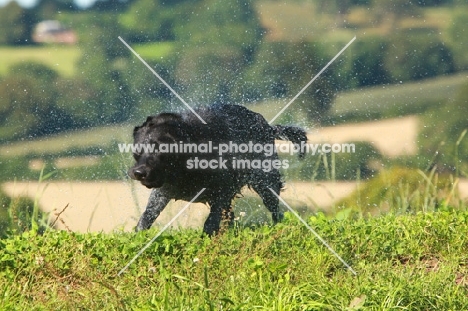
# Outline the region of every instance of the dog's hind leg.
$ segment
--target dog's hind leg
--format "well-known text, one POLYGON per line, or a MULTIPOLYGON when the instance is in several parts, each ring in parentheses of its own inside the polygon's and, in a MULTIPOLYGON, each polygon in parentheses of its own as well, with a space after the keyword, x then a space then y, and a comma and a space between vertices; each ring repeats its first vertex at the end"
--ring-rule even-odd
POLYGON ((204 224, 203 232, 211 236, 212 236, 219 232, 220 228, 222 222, 226 221, 227 224, 232 224, 234 217, 234 213, 230 205, 232 200, 229 196, 219 196, 221 197, 214 198, 208 202, 210 206, 210 211, 209 215, 204 224))
POLYGON ((169 203, 170 199, 160 188, 155 188, 157 189, 153 189, 148 200, 147 206, 138 223, 135 229, 137 231, 145 230, 150 228, 153 223, 165 207, 169 203))
POLYGON ((250 186, 256 191, 263 201, 264 204, 271 213, 272 215, 272 219, 275 224, 283 220, 284 215, 279 208, 279 200, 277 196, 270 191, 272 190, 279 196, 282 185, 282 183, 280 179, 280 175, 278 171, 271 171, 271 172, 263 174, 263 176, 259 176, 257 175, 254 182, 250 183, 250 186))

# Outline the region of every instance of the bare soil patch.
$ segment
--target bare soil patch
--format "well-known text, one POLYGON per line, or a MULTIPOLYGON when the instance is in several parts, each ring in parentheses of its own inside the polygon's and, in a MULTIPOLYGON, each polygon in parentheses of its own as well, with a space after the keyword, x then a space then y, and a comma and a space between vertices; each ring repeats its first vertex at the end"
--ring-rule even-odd
MULTIPOLYGON (((131 182, 54 182, 39 184, 35 182, 28 182, 16 183, 10 182, 2 185, 2 189, 10 196, 17 196, 22 195, 38 199, 40 205, 45 212, 51 213, 51 219, 56 219, 54 215, 62 210, 68 204, 67 208, 60 216, 62 221, 57 222, 57 227, 64 230, 68 228, 73 231, 84 232, 92 232, 101 231, 108 232, 121 229, 127 231, 132 230, 145 207, 150 191, 138 184, 131 182)), ((320 183, 314 184, 302 182, 288 183, 281 196, 292 206, 309 206, 315 209, 326 209, 337 200, 350 194, 356 186, 352 183, 320 183)), ((210 209, 204 204, 192 204, 185 213, 174 222, 174 227, 201 227, 210 209)), ((187 203, 182 200, 170 203, 157 220, 155 225, 164 226, 187 203)), ((253 191, 246 190, 242 193, 246 196, 256 195, 253 191)))
POLYGON ((415 116, 408 116, 399 118, 376 121, 342 125, 330 127, 319 128, 309 131, 308 138, 310 142, 323 143, 341 143, 353 141, 363 141, 368 142, 375 146, 383 155, 390 157, 394 157, 402 155, 413 155, 417 153, 418 118, 415 116))

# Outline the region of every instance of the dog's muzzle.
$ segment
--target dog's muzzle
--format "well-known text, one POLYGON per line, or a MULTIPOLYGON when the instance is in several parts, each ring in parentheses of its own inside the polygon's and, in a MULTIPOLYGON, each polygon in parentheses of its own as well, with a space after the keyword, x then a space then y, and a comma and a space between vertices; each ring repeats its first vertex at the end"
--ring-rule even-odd
POLYGON ((146 179, 147 175, 146 171, 144 168, 140 167, 135 167, 137 168, 133 168, 128 171, 128 175, 133 179, 135 180, 142 181, 146 179))

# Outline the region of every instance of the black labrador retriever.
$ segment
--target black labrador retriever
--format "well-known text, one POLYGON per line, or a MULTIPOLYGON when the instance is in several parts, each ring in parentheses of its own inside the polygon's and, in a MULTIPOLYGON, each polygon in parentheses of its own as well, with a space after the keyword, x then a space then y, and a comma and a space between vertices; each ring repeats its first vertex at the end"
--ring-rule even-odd
MULTIPOLYGON (((129 176, 149 188, 153 188, 147 206, 136 227, 137 231, 148 229, 171 199, 190 201, 203 188, 207 188, 194 202, 209 203, 210 213, 202 229, 207 235, 214 235, 219 231, 222 219, 232 224, 234 214, 231 207, 231 202, 245 184, 254 189, 259 195, 270 212, 274 223, 281 221, 283 215, 279 208, 279 200, 270 190, 278 194, 283 186, 278 168, 288 164, 279 160, 274 144, 275 139, 289 140, 297 145, 307 141, 306 132, 299 127, 276 125, 272 126, 259 114, 239 105, 220 104, 197 109, 196 113, 208 123, 204 125, 197 116, 189 111, 181 114, 163 113, 148 117, 144 123, 134 129, 134 145, 146 146, 134 154, 136 163, 129 171, 129 176)), ((299 157, 304 156, 299 151, 299 157)))

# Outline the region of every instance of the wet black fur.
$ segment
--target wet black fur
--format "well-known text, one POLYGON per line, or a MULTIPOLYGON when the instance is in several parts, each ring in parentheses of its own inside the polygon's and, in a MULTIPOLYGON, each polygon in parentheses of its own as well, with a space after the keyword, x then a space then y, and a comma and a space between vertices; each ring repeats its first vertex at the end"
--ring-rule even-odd
MULTIPOLYGON (((232 222, 234 215, 231 208, 231 202, 245 184, 257 192, 272 215, 274 223, 281 221, 283 215, 278 206, 278 199, 268 188, 273 189, 278 195, 283 185, 279 171, 273 168, 268 173, 261 169, 232 169, 231 162, 234 158, 252 160, 274 160, 279 158, 275 151, 271 156, 257 153, 222 154, 222 160, 227 159, 227 169, 187 169, 187 160, 196 156, 205 159, 219 159, 218 153, 215 149, 213 154, 149 153, 134 154, 136 163, 129 171, 129 176, 139 181, 148 188, 153 188, 147 206, 136 227, 137 231, 149 228, 171 199, 189 201, 203 188, 207 188, 195 202, 209 203, 210 213, 204 225, 204 232, 212 236, 219 231, 222 218, 226 218, 228 223, 232 222)), ((239 105, 214 105, 198 109, 197 113, 208 123, 204 124, 190 111, 181 114, 163 113, 150 117, 140 126, 134 128, 134 144, 189 143, 201 144, 211 141, 214 146, 231 141, 238 144, 251 142, 263 144, 274 144, 274 139, 286 139, 298 144, 307 141, 305 130, 297 127, 276 125, 272 126, 259 114, 239 105)))

